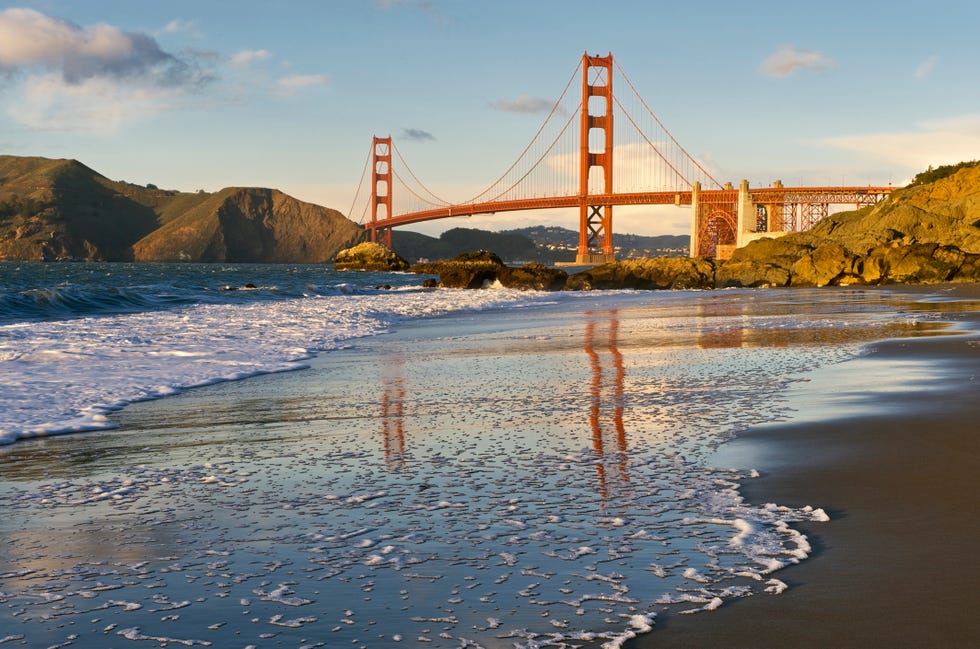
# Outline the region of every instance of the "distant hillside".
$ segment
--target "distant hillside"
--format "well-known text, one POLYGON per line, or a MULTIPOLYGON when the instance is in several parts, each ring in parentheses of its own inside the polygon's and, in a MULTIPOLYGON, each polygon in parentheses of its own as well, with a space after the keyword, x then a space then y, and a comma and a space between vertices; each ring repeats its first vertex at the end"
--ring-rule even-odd
MULTIPOLYGON (((687 256, 690 242, 689 235, 668 235, 648 236, 618 233, 614 233, 613 240, 617 258, 624 259, 642 258, 662 256, 687 256)), ((503 234, 518 234, 530 238, 537 246, 545 248, 560 257, 559 261, 573 261, 578 248, 579 232, 565 228, 552 226, 535 226, 505 231, 503 234)))
POLYGON ((303 202, 271 189, 249 188, 228 188, 215 193, 186 193, 110 180, 77 161, 34 157, 0 156, 0 260, 200 261, 320 263, 330 261, 338 251, 364 239, 363 230, 335 210, 303 202))
MULTIPOLYGON (((546 264, 574 261, 578 247, 578 233, 565 228, 549 226, 535 226, 496 233, 478 229, 454 228, 445 232, 438 238, 407 231, 393 231, 393 249, 402 257, 409 260, 427 259, 432 260, 453 258, 460 254, 482 249, 492 251, 508 262, 523 261, 534 261, 546 264)), ((618 256, 623 259, 658 256, 686 256, 690 237, 669 235, 657 236, 646 236, 623 234, 614 234, 614 242, 618 256)))
POLYGON ((524 261, 537 260, 535 242, 525 236, 515 234, 499 233, 476 229, 462 228, 453 228, 442 233, 439 238, 432 237, 413 232, 396 230, 393 232, 392 245, 394 251, 406 260, 428 259, 432 260, 453 258, 463 253, 479 250, 488 250, 494 252, 507 261, 524 261))

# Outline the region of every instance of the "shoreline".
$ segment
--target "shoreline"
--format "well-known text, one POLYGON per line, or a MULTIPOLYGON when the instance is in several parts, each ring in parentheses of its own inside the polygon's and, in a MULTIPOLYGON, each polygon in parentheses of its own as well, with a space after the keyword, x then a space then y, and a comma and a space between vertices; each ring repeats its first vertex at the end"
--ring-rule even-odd
MULTIPOLYGON (((980 434, 976 423, 980 410, 980 314, 973 312, 952 318, 959 325, 957 335, 894 339, 870 345, 868 354, 839 366, 820 369, 812 384, 796 389, 791 401, 822 400, 808 405, 835 415, 755 428, 722 445, 712 459, 715 467, 758 468, 762 477, 741 482, 740 493, 751 503, 775 502, 792 507, 812 503, 828 511, 830 522, 793 524, 810 539, 814 550, 808 559, 774 574, 790 588, 776 597, 762 595, 730 601, 716 611, 691 617, 668 613, 658 616, 653 632, 626 644, 632 649, 731 648, 887 648, 963 647, 980 645, 980 620, 975 613, 980 600, 980 576, 975 547, 980 531, 976 516, 980 486, 980 434)), ((953 287, 955 296, 977 298, 980 285, 953 287)), ((911 286, 912 292, 932 293, 911 286)))
MULTIPOLYGON (((126 564, 163 580, 175 561, 188 571, 188 582, 175 584, 169 596, 193 604, 171 625, 136 612, 117 613, 127 627, 139 619, 149 637, 244 638, 277 613, 276 600, 255 600, 251 565, 267 555, 239 538, 240 531, 274 544, 277 561, 269 564, 269 582, 291 584, 322 626, 294 632, 296 638, 347 627, 373 647, 421 622, 447 619, 445 632, 457 625, 448 616, 491 589, 503 612, 518 621, 540 614, 521 589, 525 577, 543 590, 566 585, 580 597, 598 588, 589 578, 580 584, 548 576, 569 570, 567 580, 608 568, 612 559, 636 602, 635 611, 658 612, 652 632, 625 646, 850 646, 818 634, 812 645, 791 642, 811 623, 793 611, 809 612, 814 569, 818 578, 862 562, 843 560, 829 531, 855 517, 850 495, 813 489, 824 467, 796 477, 796 457, 813 447, 810 428, 837 423, 829 414, 846 409, 865 429, 872 416, 863 404, 888 409, 893 402, 929 418, 934 411, 919 407, 935 401, 937 417, 948 399, 958 398, 960 422, 976 407, 944 383, 954 370, 965 376, 976 368, 978 346, 969 358, 958 352, 977 336, 945 336, 942 323, 959 320, 977 330, 975 303, 921 308, 913 299, 972 299, 958 289, 840 295, 835 289, 800 300, 795 290, 666 297, 662 304, 632 304, 630 298, 494 313, 468 313, 398 324, 391 332, 312 359, 309 369, 192 389, 165 399, 130 405, 113 416, 117 430, 28 444, 22 452, 9 452, 11 481, 39 485, 36 496, 59 502, 50 520, 21 497, 15 516, 31 516, 7 531, 30 540, 1 546, 13 567, 65 555, 122 564, 103 536, 125 528, 132 539, 124 547, 126 564), (695 473, 706 458, 710 467, 759 468, 763 478, 741 480, 741 494, 749 502, 826 508, 832 521, 791 525, 810 536, 814 553, 774 576, 791 587, 778 597, 726 598, 720 610, 680 616, 652 602, 676 586, 656 581, 644 567, 653 559, 672 580, 674 548, 634 540, 632 529, 649 530, 680 547, 695 542, 724 547, 731 535, 726 527, 691 536, 687 524, 674 528, 642 498, 687 484, 681 465, 654 448, 693 451, 695 473), (488 563, 477 567, 509 581, 494 582, 448 565, 447 580, 429 584, 385 567, 385 544, 359 545, 363 541, 410 539, 420 526, 462 525, 446 534, 455 543, 475 544, 488 563), (746 370, 776 379, 796 370, 779 368, 779 348, 813 344, 822 369, 808 371, 803 382, 762 381, 755 389, 777 390, 760 404, 750 393, 746 370), (813 422, 786 419, 786 404, 837 390, 856 395, 861 383, 881 378, 893 390, 863 399, 801 403, 798 414, 813 415, 813 422), (714 426, 760 421, 762 411, 788 423, 749 429, 733 441, 705 446, 696 439, 714 426), (208 565, 193 558, 230 552, 228 575, 239 574, 243 587, 212 583, 208 565), (330 568, 309 538, 352 547, 330 568), (360 623, 336 607, 346 581, 356 576, 352 593, 360 623), (75 485, 84 485, 86 494, 119 495, 119 504, 68 500, 75 485), (882 324, 862 316, 859 329, 848 316, 851 301, 885 315, 882 324), (782 472, 799 481, 797 491, 768 492, 782 472), (666 368, 680 365, 688 380, 663 384, 666 368), (550 556, 564 546, 590 550, 584 554, 550 556), (905 347, 916 348, 918 364, 902 361, 905 347), (909 373, 907 386, 895 382, 895 365, 909 373), (852 386, 840 380, 841 368, 854 368, 852 386), (736 316, 747 313, 760 317, 748 328, 736 316), (522 471, 519 492, 509 491, 513 474, 522 471), (773 314, 788 314, 792 326, 783 329, 773 314), (885 343, 870 342, 892 334, 910 336, 885 343), (557 527, 542 516, 562 511, 557 527), (64 534, 65 544, 50 544, 50 534, 64 534), (249 619, 236 602, 250 600, 249 619), (617 389, 639 397, 623 403, 617 389), (525 484, 537 495, 523 503, 525 484), (641 461, 620 462, 618 451, 641 461), (21 547, 35 554, 14 560, 21 547), (874 352, 854 358, 859 346, 874 352)), ((959 616, 948 624, 968 629, 970 584, 949 589, 959 598, 939 602, 959 616)), ((963 516, 950 520, 950 536, 968 529, 974 479, 968 462, 963 473, 973 479, 956 503, 963 516)), ((79 648, 104 646, 104 624, 79 618, 79 648)), ((846 471, 861 471, 827 446, 826 466, 853 481, 846 471)), ((897 615, 916 618, 916 591, 894 608, 897 615)), ((969 569, 972 558, 966 545, 950 560, 969 569)), ((913 579, 927 582, 934 564, 912 557, 924 566, 913 579)), ((863 453, 874 454, 887 441, 871 437, 863 453)), ((511 639, 490 633, 490 646, 511 646, 511 639)), ((830 596, 846 600, 854 576, 830 596)), ((63 626, 40 629, 54 645, 63 626)), ((687 567, 697 572, 708 558, 695 556, 687 567)), ((820 623, 842 632, 832 613, 820 623)), ((561 606, 549 615, 574 619, 561 606)), ((130 592, 134 608, 147 593, 130 592)), ((969 445, 953 455, 969 461, 969 445)), ((473 624, 460 618, 460 634, 473 624)), ((562 590, 545 601, 568 598, 562 590)))

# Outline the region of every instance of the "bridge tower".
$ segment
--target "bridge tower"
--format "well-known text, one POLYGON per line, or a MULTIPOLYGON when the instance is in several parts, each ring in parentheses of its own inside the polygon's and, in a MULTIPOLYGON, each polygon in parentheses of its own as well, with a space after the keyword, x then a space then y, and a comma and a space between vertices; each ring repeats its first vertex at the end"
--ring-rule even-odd
POLYGON ((377 222, 379 205, 385 208, 384 219, 389 219, 393 216, 392 209, 392 170, 391 166, 392 150, 392 142, 391 137, 380 137, 374 136, 372 147, 372 194, 373 198, 370 229, 372 242, 385 244, 390 250, 392 246, 392 227, 381 227, 381 242, 377 241, 379 237, 377 222))
POLYGON ((590 174, 594 167, 602 171, 604 195, 613 194, 613 112, 612 70, 613 58, 611 53, 604 57, 590 56, 585 52, 582 61, 582 95, 580 149, 580 237, 576 263, 591 264, 614 261, 612 221, 612 204, 596 204, 590 200, 589 185, 590 174), (592 151, 591 140, 595 134, 596 151, 592 151))

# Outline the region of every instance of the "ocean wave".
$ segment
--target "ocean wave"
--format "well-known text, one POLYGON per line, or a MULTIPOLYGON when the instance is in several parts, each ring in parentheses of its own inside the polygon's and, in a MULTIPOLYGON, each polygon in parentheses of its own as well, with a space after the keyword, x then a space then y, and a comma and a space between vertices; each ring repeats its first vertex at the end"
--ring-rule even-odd
POLYGON ((113 287, 97 289, 82 287, 65 287, 35 288, 25 290, 0 292, 0 322, 6 321, 56 319, 91 315, 124 313, 174 307, 193 303, 194 299, 187 295, 142 292, 138 289, 113 287))

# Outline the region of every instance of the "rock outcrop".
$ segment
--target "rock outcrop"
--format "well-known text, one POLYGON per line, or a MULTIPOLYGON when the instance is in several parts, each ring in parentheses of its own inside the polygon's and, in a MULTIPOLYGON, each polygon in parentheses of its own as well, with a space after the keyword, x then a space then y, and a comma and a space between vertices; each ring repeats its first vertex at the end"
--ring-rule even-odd
POLYGON ((363 242, 352 248, 345 249, 337 253, 334 263, 335 270, 348 270, 390 272, 407 270, 410 266, 406 261, 383 245, 371 242, 363 242))
POLYGON ((565 287, 574 290, 617 289, 638 289, 642 290, 663 289, 705 289, 714 287, 714 265, 710 260, 675 257, 660 257, 656 258, 620 261, 605 264, 570 276, 565 287))
POLYGON ((533 262, 517 268, 507 267, 495 253, 481 250, 460 255, 452 260, 429 262, 411 267, 410 272, 439 275, 438 286, 445 288, 482 288, 497 284, 506 288, 522 290, 563 290, 568 276, 565 271, 533 262))
POLYGON ((502 267, 498 273, 497 278, 501 285, 507 288, 522 290, 554 291, 565 288, 568 275, 565 271, 545 266, 533 261, 518 268, 502 267))
POLYGON ((830 216, 806 232, 787 235, 777 239, 761 239, 735 251, 730 259, 719 266, 716 275, 716 286, 817 286, 862 284, 964 282, 980 281, 980 165, 966 165, 950 175, 928 183, 912 185, 897 191, 879 205, 830 216))
POLYGON ((462 254, 451 260, 431 262, 415 265, 410 268, 408 272, 439 275, 439 286, 445 288, 461 288, 470 289, 481 288, 495 282, 504 264, 497 255, 491 252, 481 251, 462 254))

